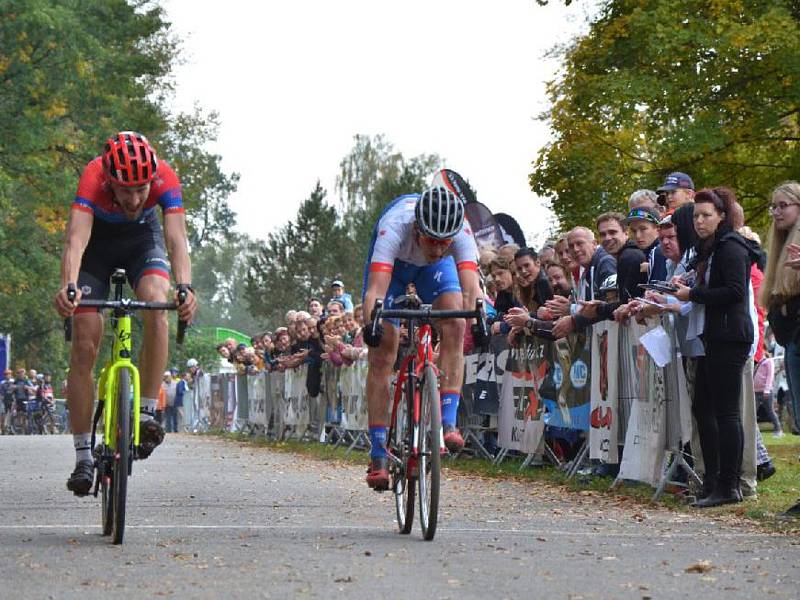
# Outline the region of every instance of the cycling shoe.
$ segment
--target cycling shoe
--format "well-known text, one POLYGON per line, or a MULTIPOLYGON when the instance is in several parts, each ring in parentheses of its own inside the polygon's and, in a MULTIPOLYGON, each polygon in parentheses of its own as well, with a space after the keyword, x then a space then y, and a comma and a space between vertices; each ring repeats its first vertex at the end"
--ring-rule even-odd
POLYGON ((85 496, 89 494, 94 481, 94 463, 90 460, 82 460, 77 463, 75 468, 67 482, 67 489, 71 491, 77 496, 85 496))
POLYGON ((145 459, 149 457, 155 448, 163 442, 165 432, 162 426, 154 419, 151 419, 140 423, 140 444, 138 448, 137 458, 141 459, 145 459))
POLYGON ((389 489, 388 458, 384 457, 380 458, 373 457, 368 468, 366 480, 368 486, 376 491, 385 491, 389 489))

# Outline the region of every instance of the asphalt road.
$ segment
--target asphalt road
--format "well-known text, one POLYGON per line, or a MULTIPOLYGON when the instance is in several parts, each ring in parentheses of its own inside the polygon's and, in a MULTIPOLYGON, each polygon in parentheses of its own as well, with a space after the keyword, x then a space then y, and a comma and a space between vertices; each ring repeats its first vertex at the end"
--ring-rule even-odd
POLYGON ((0 437, 0 598, 150 598, 157 596, 188 598, 367 598, 386 597, 440 599, 564 598, 573 600, 603 598, 800 598, 800 538, 766 533, 708 514, 686 514, 589 493, 580 494, 528 483, 489 481, 448 472, 443 487, 443 514, 435 541, 423 542, 418 527, 407 537, 395 532, 393 497, 370 492, 363 482, 364 468, 315 460, 207 437, 171 435, 149 460, 136 464, 130 487, 128 522, 124 546, 112 546, 100 533, 99 500, 74 498, 64 487, 73 459, 70 436, 0 437))

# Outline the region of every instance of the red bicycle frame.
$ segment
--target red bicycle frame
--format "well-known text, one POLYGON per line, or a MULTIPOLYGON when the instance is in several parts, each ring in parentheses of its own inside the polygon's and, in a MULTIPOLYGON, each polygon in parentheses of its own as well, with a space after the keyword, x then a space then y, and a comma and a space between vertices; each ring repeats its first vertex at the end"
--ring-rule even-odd
MULTIPOLYGON (((415 352, 407 355, 402 361, 395 387, 390 422, 396 427, 397 411, 403 396, 403 392, 407 391, 406 384, 411 381, 419 379, 426 365, 431 364, 438 378, 439 372, 433 360, 432 337, 432 328, 430 324, 423 324, 415 331, 415 352)), ((416 457, 419 452, 419 432, 420 404, 421 400, 419 386, 413 385, 413 398, 407 398, 407 405, 411 408, 410 415, 411 421, 410 425, 413 429, 412 442, 412 457, 416 457)), ((440 453, 445 451, 442 440, 440 435, 440 453)))

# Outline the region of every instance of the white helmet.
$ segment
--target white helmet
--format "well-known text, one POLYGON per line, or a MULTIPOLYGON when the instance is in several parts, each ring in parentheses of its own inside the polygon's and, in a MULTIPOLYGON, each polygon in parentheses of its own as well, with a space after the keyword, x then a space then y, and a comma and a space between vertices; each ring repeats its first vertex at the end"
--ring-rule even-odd
POLYGON ((416 222, 419 230, 422 234, 435 239, 442 240, 454 237, 462 228, 464 222, 465 212, 464 204, 455 194, 445 187, 434 187, 424 190, 418 199, 415 209, 416 222))
POLYGON ((187 360, 186 367, 189 368, 197 367, 198 366, 198 362, 195 358, 191 358, 187 360))

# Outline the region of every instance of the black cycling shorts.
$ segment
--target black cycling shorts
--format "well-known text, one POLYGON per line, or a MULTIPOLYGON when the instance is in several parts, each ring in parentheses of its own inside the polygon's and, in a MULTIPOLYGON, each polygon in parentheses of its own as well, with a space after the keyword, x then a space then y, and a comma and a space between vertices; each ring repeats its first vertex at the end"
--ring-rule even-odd
MULTIPOLYGON (((135 228, 126 228, 123 235, 109 235, 107 227, 93 227, 93 232, 82 259, 78 282, 83 298, 103 300, 108 298, 110 287, 110 277, 117 268, 125 269, 129 284, 134 290, 141 278, 147 275, 160 276, 170 280, 170 266, 161 227, 157 219, 152 219, 135 228)), ((92 311, 96 309, 86 307, 85 311, 92 311)))

